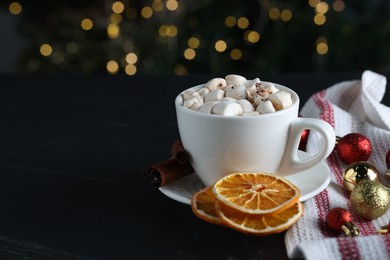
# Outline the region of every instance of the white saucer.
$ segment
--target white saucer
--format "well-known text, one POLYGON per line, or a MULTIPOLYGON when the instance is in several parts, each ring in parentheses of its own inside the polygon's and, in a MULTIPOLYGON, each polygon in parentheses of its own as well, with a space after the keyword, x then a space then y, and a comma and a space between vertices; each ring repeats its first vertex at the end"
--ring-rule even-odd
MULTIPOLYGON (((301 194, 300 201, 303 202, 317 195, 327 187, 330 181, 330 171, 327 165, 323 161, 312 168, 290 176, 285 177, 301 190, 301 194)), ((165 186, 158 188, 161 192, 170 198, 185 204, 190 204, 191 202, 192 195, 201 189, 205 186, 195 173, 193 173, 165 186)), ((310 157, 307 153, 298 150, 298 156, 302 158, 310 157)))

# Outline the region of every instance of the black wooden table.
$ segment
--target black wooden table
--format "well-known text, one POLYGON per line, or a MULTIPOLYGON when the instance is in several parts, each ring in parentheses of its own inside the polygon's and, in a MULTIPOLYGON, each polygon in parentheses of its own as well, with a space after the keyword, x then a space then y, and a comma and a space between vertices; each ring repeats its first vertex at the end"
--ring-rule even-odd
MULTIPOLYGON (((143 169, 150 164, 169 158, 171 145, 178 136, 174 106, 174 99, 178 93, 188 87, 206 82, 211 77, 224 75, 202 75, 182 77, 170 76, 137 76, 133 77, 97 75, 0 75, 0 259, 285 259, 284 233, 265 237, 257 237, 246 235, 202 221, 193 214, 189 206, 170 199, 151 186, 143 177, 143 169)), ((314 93, 339 81, 359 79, 362 73, 345 74, 291 75, 244 75, 248 78, 259 77, 263 80, 281 83, 295 90, 301 97, 301 105, 314 93)))

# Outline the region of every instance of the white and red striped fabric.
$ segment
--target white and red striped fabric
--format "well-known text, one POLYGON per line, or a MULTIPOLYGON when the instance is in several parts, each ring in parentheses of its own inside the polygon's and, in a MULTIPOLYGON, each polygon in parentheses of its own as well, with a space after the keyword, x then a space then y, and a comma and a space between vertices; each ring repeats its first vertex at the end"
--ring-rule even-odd
MULTIPOLYGON (((304 203, 305 209, 304 216, 293 226, 287 232, 285 238, 287 253, 290 258, 301 258, 318 260, 323 259, 390 259, 390 234, 378 235, 377 230, 390 222, 390 210, 378 219, 372 220, 365 220, 361 218, 353 211, 349 198, 349 194, 343 187, 342 175, 347 166, 338 158, 336 150, 327 158, 326 162, 331 171, 331 181, 329 186, 321 193, 304 203), (354 238, 350 238, 329 229, 326 224, 326 215, 333 207, 342 207, 350 211, 354 218, 354 223, 360 231, 360 235, 354 238)), ((390 108, 380 103, 386 90, 386 77, 370 71, 365 71, 359 80, 341 82, 315 94, 305 103, 300 114, 304 117, 319 118, 325 120, 334 127, 337 136, 341 137, 349 133, 361 133, 370 139, 372 144, 372 153, 368 161, 374 165, 381 174, 387 170, 385 158, 387 152, 390 148, 390 108)), ((321 138, 314 133, 310 133, 307 145, 307 153, 315 153, 321 145, 321 138)))

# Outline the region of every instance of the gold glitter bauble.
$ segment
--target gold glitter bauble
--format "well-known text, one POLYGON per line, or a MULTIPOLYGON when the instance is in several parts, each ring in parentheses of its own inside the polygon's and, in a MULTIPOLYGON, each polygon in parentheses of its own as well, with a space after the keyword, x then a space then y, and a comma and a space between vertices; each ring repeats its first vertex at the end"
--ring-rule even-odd
POLYGON ((358 161, 360 162, 355 162, 348 165, 343 174, 343 185, 346 190, 351 191, 354 189, 357 183, 363 180, 367 180, 378 181, 378 171, 373 165, 363 161, 358 161))
POLYGON ((374 219, 378 218, 387 212, 390 206, 390 193, 388 189, 383 185, 378 182, 367 180, 363 180, 358 183, 352 191, 350 195, 350 199, 352 207, 360 216, 366 219, 374 219))

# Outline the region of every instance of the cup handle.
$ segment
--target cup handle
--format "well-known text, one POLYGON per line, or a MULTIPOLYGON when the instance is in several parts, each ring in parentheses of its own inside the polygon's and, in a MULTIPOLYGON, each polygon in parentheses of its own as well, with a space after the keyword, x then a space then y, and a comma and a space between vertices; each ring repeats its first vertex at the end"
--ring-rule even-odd
POLYGON ((323 160, 331 153, 334 148, 336 140, 335 133, 333 127, 323 120, 311 118, 296 118, 290 125, 288 140, 282 164, 279 168, 278 173, 283 176, 287 176, 313 167, 319 163, 323 160), (320 134, 322 138, 322 146, 320 151, 316 154, 306 159, 298 158, 298 149, 302 134, 305 129, 313 130, 320 134))

